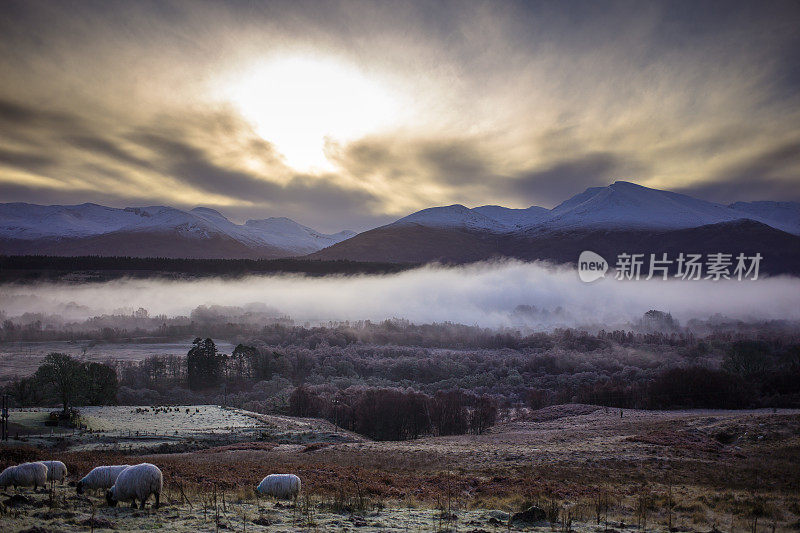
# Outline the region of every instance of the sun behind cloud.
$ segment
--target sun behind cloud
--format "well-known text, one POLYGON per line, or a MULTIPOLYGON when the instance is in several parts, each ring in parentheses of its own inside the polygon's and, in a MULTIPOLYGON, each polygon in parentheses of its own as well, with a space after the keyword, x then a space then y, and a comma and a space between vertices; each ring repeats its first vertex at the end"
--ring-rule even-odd
POLYGON ((226 76, 222 85, 222 96, 233 104, 246 120, 250 121, 259 135, 274 145, 292 168, 306 173, 333 170, 331 162, 325 157, 323 149, 327 139, 338 142, 350 141, 388 126, 398 119, 401 109, 397 96, 380 82, 370 79, 354 67, 330 58, 291 56, 255 62, 233 75, 226 76))

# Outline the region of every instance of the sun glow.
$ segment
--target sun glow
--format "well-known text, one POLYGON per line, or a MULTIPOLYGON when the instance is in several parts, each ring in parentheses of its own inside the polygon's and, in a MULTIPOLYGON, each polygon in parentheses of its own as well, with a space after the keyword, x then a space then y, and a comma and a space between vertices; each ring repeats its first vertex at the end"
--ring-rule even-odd
POLYGON ((397 116, 399 108, 396 98, 381 84, 366 77, 355 68, 335 61, 310 58, 295 57, 278 59, 250 67, 241 75, 227 82, 226 96, 253 125, 260 136, 274 145, 290 166, 298 170, 309 172, 330 170, 332 166, 323 153, 326 140, 344 142, 352 140, 391 124, 397 116))

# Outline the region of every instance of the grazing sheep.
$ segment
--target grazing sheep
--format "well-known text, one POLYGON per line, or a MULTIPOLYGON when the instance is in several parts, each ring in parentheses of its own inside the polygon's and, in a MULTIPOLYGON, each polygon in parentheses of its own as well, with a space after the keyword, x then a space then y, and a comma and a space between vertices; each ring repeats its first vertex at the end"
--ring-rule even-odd
POLYGON ((270 474, 263 479, 255 489, 258 493, 278 498, 293 499, 297 499, 301 489, 301 482, 299 477, 293 474, 270 474))
POLYGON ((51 461, 39 461, 47 467, 47 481, 58 481, 63 482, 68 474, 67 466, 61 461, 49 460, 51 461))
POLYGON ((47 479, 47 467, 41 463, 35 462, 33 463, 24 463, 19 465, 6 468, 0 475, 0 487, 5 488, 9 486, 14 486, 14 488, 32 486, 35 490, 39 487, 46 487, 47 479))
POLYGON ((0 474, 0 488, 6 489, 9 486, 13 485, 13 478, 14 480, 13 472, 16 467, 14 466, 9 466, 3 470, 0 474))
POLYGON ((121 472, 131 465, 111 465, 109 466, 100 466, 93 469, 77 483, 76 489, 78 494, 83 494, 84 490, 110 489, 115 483, 117 478, 121 472))
POLYGON ((158 509, 160 502, 160 495, 163 485, 163 475, 159 468, 149 463, 143 463, 125 469, 117 478, 116 483, 106 492, 106 498, 109 505, 113 507, 120 501, 132 500, 132 508, 136 508, 136 499, 140 500, 141 504, 140 508, 144 509, 146 501, 151 494, 155 495, 154 508, 158 509))

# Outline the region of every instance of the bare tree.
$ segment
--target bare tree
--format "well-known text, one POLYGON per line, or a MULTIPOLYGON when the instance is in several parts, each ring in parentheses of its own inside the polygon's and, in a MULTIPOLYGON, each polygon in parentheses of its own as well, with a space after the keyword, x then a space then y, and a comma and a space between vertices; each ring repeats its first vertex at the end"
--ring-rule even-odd
POLYGON ((36 372, 36 377, 39 382, 51 386, 63 405, 63 413, 67 413, 70 407, 79 401, 81 394, 86 388, 87 375, 83 364, 66 354, 60 353, 50 353, 45 358, 44 362, 36 372))

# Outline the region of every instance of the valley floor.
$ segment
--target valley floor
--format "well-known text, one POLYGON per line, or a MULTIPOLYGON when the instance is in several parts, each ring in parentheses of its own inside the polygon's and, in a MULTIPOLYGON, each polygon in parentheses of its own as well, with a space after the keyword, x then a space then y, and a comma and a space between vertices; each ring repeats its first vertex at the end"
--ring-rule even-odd
MULTIPOLYGON (((535 505, 548 516, 534 523, 512 522, 512 531, 526 528, 589 531, 639 529, 685 531, 790 531, 800 529, 800 410, 719 411, 625 411, 585 405, 564 405, 518 414, 481 435, 424 438, 405 442, 371 442, 337 429, 322 421, 231 412, 230 424, 244 429, 243 437, 196 444, 197 434, 167 448, 87 446, 83 436, 64 436, 50 443, 42 435, 0 450, 0 466, 24 460, 58 458, 78 475, 99 464, 153 462, 165 472, 164 506, 159 510, 107 509, 99 498, 78 498, 71 487, 58 488, 54 497, 38 493, 28 503, 10 501, 11 488, 3 498, 2 531, 24 530, 34 526, 50 530, 86 530, 94 503, 96 517, 119 529, 171 529, 216 530, 216 509, 221 509, 220 528, 239 530, 480 531, 509 530, 509 515, 535 505), (295 506, 256 500, 252 488, 266 473, 293 472, 303 479, 304 495, 295 506)), ((211 406, 199 406, 219 418, 211 406)))

